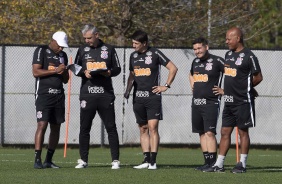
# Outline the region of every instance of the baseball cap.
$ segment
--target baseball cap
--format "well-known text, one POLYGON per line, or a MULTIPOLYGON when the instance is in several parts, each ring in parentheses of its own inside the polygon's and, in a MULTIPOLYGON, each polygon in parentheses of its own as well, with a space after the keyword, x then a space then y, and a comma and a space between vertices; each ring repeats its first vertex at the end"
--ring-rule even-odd
POLYGON ((68 44, 68 39, 66 33, 62 31, 57 31, 57 32, 53 34, 52 38, 57 41, 58 45, 61 47, 69 47, 68 44))

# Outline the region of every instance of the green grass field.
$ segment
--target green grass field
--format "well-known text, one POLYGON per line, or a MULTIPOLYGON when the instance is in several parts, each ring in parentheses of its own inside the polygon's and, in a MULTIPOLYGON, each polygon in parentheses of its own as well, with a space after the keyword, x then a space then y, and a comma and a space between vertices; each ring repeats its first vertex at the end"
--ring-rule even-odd
MULTIPOLYGON (((78 149, 68 149, 66 158, 63 157, 63 149, 58 149, 55 153, 53 161, 63 168, 57 169, 41 169, 39 170, 33 169, 34 153, 33 149, 5 148, 0 148, 0 183, 18 183, 22 184, 41 183, 57 183, 61 184, 94 183, 114 184, 125 183, 140 184, 147 183, 167 183, 172 184, 176 183, 217 184, 244 184, 248 183, 257 184, 269 183, 270 184, 281 183, 282 177, 282 158, 281 151, 261 149, 251 149, 248 161, 247 173, 241 174, 234 174, 230 173, 230 169, 232 169, 236 162, 235 150, 231 149, 228 154, 225 163, 226 173, 204 173, 193 169, 204 162, 200 149, 184 148, 167 148, 161 147, 159 151, 157 160, 158 170, 136 170, 131 168, 142 161, 142 154, 141 149, 137 147, 121 148, 120 153, 121 169, 117 170, 111 170, 110 165, 111 162, 109 148, 90 148, 89 167, 85 169, 75 169, 77 159, 79 158, 78 149)), ((45 158, 46 150, 43 150, 43 159, 45 158)))

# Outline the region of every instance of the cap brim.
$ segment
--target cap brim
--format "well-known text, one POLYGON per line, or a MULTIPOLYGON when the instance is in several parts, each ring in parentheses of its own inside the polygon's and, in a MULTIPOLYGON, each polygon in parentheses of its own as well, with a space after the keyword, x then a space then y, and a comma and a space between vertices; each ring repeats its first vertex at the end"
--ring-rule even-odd
POLYGON ((65 43, 64 43, 57 44, 61 47, 68 48, 69 46, 65 43))

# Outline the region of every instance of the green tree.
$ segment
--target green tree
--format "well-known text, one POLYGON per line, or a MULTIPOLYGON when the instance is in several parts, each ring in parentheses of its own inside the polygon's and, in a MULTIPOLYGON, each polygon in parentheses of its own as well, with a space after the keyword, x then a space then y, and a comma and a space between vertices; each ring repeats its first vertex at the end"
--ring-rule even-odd
POLYGON ((234 26, 238 26, 243 29, 247 46, 255 48, 281 48, 282 29, 281 17, 282 13, 281 0, 235 0, 231 1, 221 0, 118 0, 49 0, 47 4, 45 0, 2 0, 0 3, 0 43, 5 44, 45 44, 50 37, 52 33, 58 30, 63 30, 68 33, 70 45, 78 45, 82 43, 81 29, 84 24, 91 23, 97 26, 100 31, 101 38, 108 43, 120 46, 131 46, 131 41, 130 36, 135 30, 140 29, 148 32, 151 44, 155 46, 178 47, 190 47, 193 39, 199 36, 203 36, 208 38, 212 47, 225 47, 225 33, 227 29, 234 26))

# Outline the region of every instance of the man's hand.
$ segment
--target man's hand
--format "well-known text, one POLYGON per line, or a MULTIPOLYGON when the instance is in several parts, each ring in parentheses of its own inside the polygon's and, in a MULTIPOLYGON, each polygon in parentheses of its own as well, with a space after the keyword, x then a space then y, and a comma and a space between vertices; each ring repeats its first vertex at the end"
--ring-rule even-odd
POLYGON ((169 88, 165 86, 153 86, 152 89, 153 89, 152 92, 158 94, 162 92, 164 92, 169 88))
POLYGON ((255 98, 259 96, 259 95, 255 88, 252 88, 251 91, 251 93, 254 97, 255 98))
POLYGON ((59 74, 64 74, 62 73, 66 70, 66 66, 64 64, 60 64, 56 69, 56 73, 59 74))
POLYGON ((214 88, 212 88, 214 94, 217 95, 224 95, 224 90, 221 88, 217 86, 214 86, 214 88))
POLYGON ((85 70, 84 73, 87 79, 88 77, 89 79, 92 78, 91 73, 90 75, 90 70, 85 70))
POLYGON ((128 92, 127 90, 124 94, 124 98, 128 99, 130 94, 129 90, 128 92))

